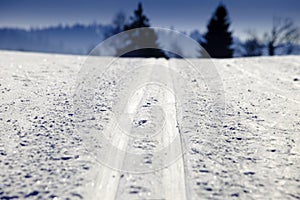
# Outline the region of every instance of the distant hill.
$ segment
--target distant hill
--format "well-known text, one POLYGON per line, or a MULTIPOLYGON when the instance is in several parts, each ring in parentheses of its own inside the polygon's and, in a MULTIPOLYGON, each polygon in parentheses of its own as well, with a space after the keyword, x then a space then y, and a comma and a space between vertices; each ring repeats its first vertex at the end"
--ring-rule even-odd
POLYGON ((87 54, 93 47, 106 38, 113 29, 111 25, 105 25, 97 24, 85 25, 77 24, 72 26, 58 26, 41 29, 32 29, 28 30, 20 29, 4 28, 0 29, 0 49, 8 50, 29 51, 56 53, 79 54, 87 54))

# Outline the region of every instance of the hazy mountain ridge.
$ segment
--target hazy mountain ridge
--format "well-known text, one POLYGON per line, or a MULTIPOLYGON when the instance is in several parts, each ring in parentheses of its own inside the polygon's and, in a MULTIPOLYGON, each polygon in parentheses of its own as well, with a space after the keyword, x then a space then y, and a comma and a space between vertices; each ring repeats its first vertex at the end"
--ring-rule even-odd
POLYGON ((113 29, 111 25, 94 24, 88 25, 76 24, 72 26, 58 26, 41 29, 32 29, 28 30, 20 29, 8 28, 4 28, 0 29, 0 49, 12 50, 27 51, 49 52, 54 53, 79 54, 86 54, 97 44, 102 41, 107 37, 106 34, 110 33, 113 29))

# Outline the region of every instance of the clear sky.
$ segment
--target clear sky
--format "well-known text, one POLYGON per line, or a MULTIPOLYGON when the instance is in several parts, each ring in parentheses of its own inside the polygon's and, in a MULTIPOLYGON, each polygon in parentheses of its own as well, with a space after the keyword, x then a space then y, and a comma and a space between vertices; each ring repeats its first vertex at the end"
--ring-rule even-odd
MULTIPOLYGON (((78 22, 86 24, 94 22, 104 23, 102 24, 110 23, 114 15, 121 10, 130 15, 137 6, 138 0, 110 0, 106 1, 98 0, 0 0, 0 27, 22 27, 26 28, 33 27, 45 27, 60 24, 73 24, 78 22)), ((140 0, 143 4, 145 13, 150 18, 151 26, 168 27, 173 27, 177 30, 182 31, 190 31, 197 28, 201 33, 205 32, 207 23, 216 7, 221 1, 219 0, 140 0)), ((222 2, 227 6, 232 24, 231 28, 234 32, 234 35, 241 36, 249 29, 254 29, 260 33, 271 27, 273 16, 291 17, 299 27, 300 23, 300 0, 228 0, 223 0, 222 2)))

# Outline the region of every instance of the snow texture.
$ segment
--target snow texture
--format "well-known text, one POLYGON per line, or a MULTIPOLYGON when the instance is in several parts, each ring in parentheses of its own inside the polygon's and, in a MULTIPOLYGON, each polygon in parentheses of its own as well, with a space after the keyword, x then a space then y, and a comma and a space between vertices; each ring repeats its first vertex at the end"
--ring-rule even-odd
MULTIPOLYGON (((116 69, 99 77, 100 84, 95 93, 93 104, 94 116, 77 114, 78 99, 76 99, 79 73, 87 57, 1 51, 0 56, 0 134, 0 199, 233 199, 300 199, 300 105, 300 56, 243 58, 237 59, 211 60, 218 71, 217 77, 221 79, 220 87, 209 90, 202 76, 182 66, 188 65, 184 60, 142 59, 121 59, 117 61, 116 69), (115 137, 113 132, 105 132, 110 125, 114 108, 122 98, 122 92, 126 90, 126 82, 137 78, 149 79, 155 77, 182 91, 179 98, 166 89, 160 89, 159 85, 148 85, 132 94, 129 104, 128 113, 134 113, 131 129, 135 139, 122 140, 123 137, 115 137), (103 144, 80 133, 85 128, 98 130, 100 135, 106 133, 111 143, 126 150, 124 154, 111 155, 111 152, 101 152, 104 148, 103 144), (162 154, 156 156, 155 152, 165 144, 171 141, 173 136, 178 151, 184 154, 171 164, 162 154), (150 69, 146 72, 136 71, 127 76, 123 75, 130 67, 149 62, 168 66, 161 72, 150 69), (97 149, 104 156, 122 170, 116 170, 109 166, 102 165, 97 156, 97 149), (148 173, 134 173, 127 170, 135 168, 151 169, 160 165, 165 168, 153 170, 148 173), (179 80, 170 73, 172 66, 179 74, 184 75, 185 80, 179 80), (171 135, 150 135, 159 127, 164 127, 162 124, 166 124, 162 132, 171 135), (139 161, 130 158, 129 152, 143 155, 139 161), (223 94, 223 101, 216 103, 215 97, 223 94)), ((199 66, 207 65, 208 59, 190 59, 199 66)), ((109 58, 94 58, 100 63, 109 58)), ((216 77, 210 77, 212 83, 216 77)), ((170 156, 177 152, 170 151, 170 156)), ((81 103, 88 99, 83 98, 81 103)))

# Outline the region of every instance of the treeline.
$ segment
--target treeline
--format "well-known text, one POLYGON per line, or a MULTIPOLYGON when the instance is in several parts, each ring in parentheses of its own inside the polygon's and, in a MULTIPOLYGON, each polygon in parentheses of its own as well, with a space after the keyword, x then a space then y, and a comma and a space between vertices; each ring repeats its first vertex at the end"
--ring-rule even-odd
MULTIPOLYGON (((208 23, 207 28, 207 32, 199 39, 195 38, 209 55, 214 58, 231 58, 234 56, 256 56, 267 55, 272 56, 279 53, 281 55, 294 53, 296 47, 300 37, 298 27, 296 27, 291 19, 274 18, 272 29, 268 32, 266 32, 262 38, 258 36, 253 32, 249 32, 249 37, 245 42, 235 41, 230 30, 231 23, 229 17, 228 11, 224 5, 220 4, 216 9, 208 23)), ((114 21, 115 33, 133 28, 150 27, 149 20, 143 13, 142 5, 140 3, 137 10, 134 11, 134 14, 126 25, 126 18, 124 14, 120 13, 117 15, 114 21), (123 19, 120 22, 119 19, 123 19)), ((157 45, 156 40, 154 45, 157 45)), ((177 45, 176 48, 180 48, 177 45)))
MULTIPOLYGON (((151 27, 150 20, 144 13, 142 4, 140 2, 137 7, 128 19, 125 13, 121 12, 117 13, 111 24, 107 25, 96 24, 86 25, 77 24, 73 26, 60 26, 41 29, 32 29, 28 30, 16 29, 0 29, 0 49, 47 52, 58 53, 87 54, 92 50, 94 46, 109 37, 121 32, 131 30, 136 28, 151 27)), ((253 31, 248 31, 248 37, 245 41, 241 41, 232 35, 229 13, 225 5, 220 4, 213 13, 207 25, 207 31, 202 35, 196 30, 189 35, 198 42, 203 48, 189 57, 200 56, 205 50, 212 58, 228 58, 241 56, 282 55, 297 53, 297 48, 300 49, 298 43, 300 36, 299 31, 291 19, 274 18, 272 29, 267 32, 263 35, 259 36, 253 31)), ((115 55, 126 57, 179 57, 171 53, 160 50, 168 43, 172 42, 171 46, 180 50, 179 51, 186 52, 184 44, 181 44, 177 41, 168 41, 168 36, 163 40, 159 40, 162 36, 157 34, 152 28, 142 32, 129 33, 125 41, 114 50, 115 55), (148 49, 140 49, 139 44, 141 38, 150 46, 154 48, 148 49)))

